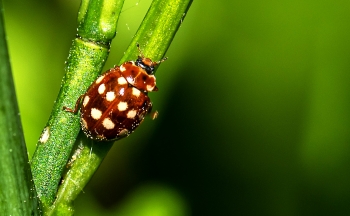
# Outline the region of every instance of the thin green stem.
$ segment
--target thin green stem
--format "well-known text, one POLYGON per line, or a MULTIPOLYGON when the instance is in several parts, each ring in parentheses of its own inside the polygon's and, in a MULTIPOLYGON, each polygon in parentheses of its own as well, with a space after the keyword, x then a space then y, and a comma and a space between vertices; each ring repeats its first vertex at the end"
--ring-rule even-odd
POLYGON ((28 161, 28 157, 19 112, 9 59, 6 40, 5 39, 5 31, 2 11, 2 3, 0 0, 0 86, 0 129, 1 133, 0 138, 0 171, 1 175, 0 182, 0 209, 1 215, 40 215, 39 200, 37 199, 34 185, 32 181, 32 177, 30 167, 28 161))
POLYGON ((119 64, 129 60, 136 59, 139 54, 138 50, 135 48, 137 43, 139 43, 142 51, 145 56, 155 61, 161 60, 164 56, 181 24, 182 24, 189 8, 191 6, 192 0, 154 0, 151 5, 147 13, 136 34, 130 44, 124 55, 120 61, 119 64))
MULTIPOLYGON (((182 22, 193 0, 154 0, 147 14, 120 63, 130 60, 135 60, 139 54, 135 44, 139 43, 144 55, 156 61, 162 59, 182 22)), ((73 213, 72 203, 85 186, 101 163, 114 142, 95 142, 86 138, 82 132, 78 142, 77 149, 72 157, 70 165, 57 194, 57 198, 51 210, 52 214, 64 212, 66 214, 73 213)))
POLYGON ((70 162, 67 165, 68 169, 65 175, 62 183, 57 194, 57 198, 54 203, 51 207, 47 214, 48 215, 65 215, 63 216, 73 215, 74 211, 73 202, 83 189, 84 187, 89 181, 97 169, 112 146, 113 142, 97 143, 88 138, 87 138, 85 134, 81 132, 76 142, 77 146, 74 153, 71 158, 70 162), (98 146, 96 149, 96 144, 98 146))
POLYGON ((75 141, 80 129, 79 116, 62 110, 63 106, 74 107, 78 97, 84 93, 88 87, 96 78, 100 73, 109 53, 109 46, 116 33, 117 22, 124 0, 83 0, 80 9, 78 19, 78 37, 74 39, 69 54, 65 69, 66 74, 62 82, 62 86, 47 124, 40 138, 31 162, 34 181, 37 189, 38 195, 43 205, 45 211, 51 206, 54 201, 58 187, 64 168, 67 163, 75 141))

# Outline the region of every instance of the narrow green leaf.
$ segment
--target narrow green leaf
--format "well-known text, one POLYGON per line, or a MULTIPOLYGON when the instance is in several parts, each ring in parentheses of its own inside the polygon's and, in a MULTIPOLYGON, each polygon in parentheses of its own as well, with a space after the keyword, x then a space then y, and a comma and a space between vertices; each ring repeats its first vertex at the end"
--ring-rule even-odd
POLYGON ((0 102, 0 129, 1 133, 0 138, 0 171, 1 175, 0 182, 0 211, 1 215, 40 215, 39 202, 36 195, 29 164, 28 162, 28 158, 19 112, 12 75, 10 66, 5 34, 2 10, 2 3, 0 0, 0 102))
POLYGON ((82 0, 82 7, 79 12, 78 21, 78 37, 73 41, 65 68, 66 74, 63 79, 61 89, 54 105, 53 110, 46 126, 40 138, 31 162, 34 181, 37 189, 38 195, 43 205, 45 211, 54 201, 63 170, 67 162, 75 141, 80 129, 79 116, 62 110, 64 106, 74 108, 76 102, 80 95, 84 93, 88 87, 96 78, 100 73, 109 53, 110 44, 115 35, 116 25, 124 0, 82 0))

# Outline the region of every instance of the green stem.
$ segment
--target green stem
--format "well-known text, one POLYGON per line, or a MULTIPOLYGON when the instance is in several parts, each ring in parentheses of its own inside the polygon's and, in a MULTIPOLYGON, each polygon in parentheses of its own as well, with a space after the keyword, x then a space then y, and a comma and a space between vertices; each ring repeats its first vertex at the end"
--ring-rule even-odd
POLYGON ((5 38, 5 31, 2 10, 2 3, 0 0, 0 86, 0 129, 1 133, 0 138, 0 171, 1 175, 0 182, 0 209, 1 215, 40 215, 39 200, 37 199, 34 185, 32 181, 32 176, 28 162, 28 157, 19 112, 13 80, 9 60, 7 46, 5 38))
POLYGON ((191 6, 192 0, 153 0, 153 1, 145 17, 131 43, 119 63, 120 64, 126 61, 134 59, 135 60, 139 54, 138 50, 135 48, 137 43, 139 43, 144 56, 148 57, 155 61, 161 60, 164 56, 172 41, 177 31, 182 23, 189 8, 191 6))
MULTIPOLYGON (((161 60, 169 46, 182 22, 193 0, 154 0, 147 14, 120 63, 130 60, 135 60, 139 54, 135 44, 138 43, 141 45, 141 49, 144 55, 156 61, 161 60)), ((51 210, 51 214, 73 214, 73 210, 72 203, 85 186, 101 163, 114 142, 95 142, 86 138, 82 132, 79 141, 78 147, 72 158, 69 170, 64 177, 63 182, 59 189, 56 200, 51 210)))
POLYGON ((92 141, 91 139, 87 138, 85 134, 81 132, 77 140, 77 147, 70 161, 67 166, 69 167, 72 166, 67 172, 57 194, 57 198, 46 215, 65 215, 63 216, 73 215, 74 211, 73 202, 89 181, 97 169, 112 146, 113 142, 107 142, 102 144, 97 142, 92 141))
POLYGON ((109 46, 116 33, 117 22, 124 0, 83 0, 80 9, 78 19, 78 37, 74 40, 70 51, 65 69, 66 74, 62 82, 62 86, 47 124, 40 138, 31 162, 34 181, 37 189, 38 195, 43 205, 45 211, 51 206, 55 198, 57 190, 64 168, 67 163, 75 141, 80 129, 79 116, 66 112, 62 110, 63 106, 74 107, 78 97, 84 93, 88 87, 96 78, 100 73, 109 53, 109 46))

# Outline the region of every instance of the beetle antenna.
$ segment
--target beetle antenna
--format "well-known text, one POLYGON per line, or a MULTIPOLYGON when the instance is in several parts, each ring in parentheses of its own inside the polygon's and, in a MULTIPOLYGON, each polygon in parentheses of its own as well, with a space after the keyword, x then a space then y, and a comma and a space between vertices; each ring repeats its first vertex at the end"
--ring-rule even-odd
POLYGON ((168 59, 168 57, 165 57, 159 61, 155 62, 155 65, 158 65, 168 59))
POLYGON ((144 58, 144 56, 140 48, 140 47, 139 43, 136 43, 136 45, 140 54, 140 57, 144 58))

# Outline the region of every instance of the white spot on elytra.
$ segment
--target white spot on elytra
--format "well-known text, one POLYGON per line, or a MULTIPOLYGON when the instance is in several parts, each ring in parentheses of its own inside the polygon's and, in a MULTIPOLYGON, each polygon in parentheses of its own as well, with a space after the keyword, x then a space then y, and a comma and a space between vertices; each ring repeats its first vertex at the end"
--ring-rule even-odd
POLYGON ((103 79, 105 75, 103 75, 99 77, 95 82, 97 84, 99 84, 103 79))
POLYGON ((128 106, 126 102, 119 102, 118 106, 118 110, 121 111, 125 111, 128 107, 128 106))
POLYGON ((100 119, 101 115, 102 117, 102 112, 99 110, 95 108, 92 108, 91 110, 91 114, 92 118, 96 120, 100 119))
POLYGON ((147 90, 148 91, 152 91, 154 88, 154 86, 148 85, 146 86, 147 90))
POLYGON ((125 89, 123 88, 121 88, 119 92, 119 93, 122 97, 124 95, 125 89))
POLYGON ((122 65, 120 67, 120 71, 123 72, 127 69, 122 65))
POLYGON ((105 128, 108 129, 112 129, 116 126, 115 125, 111 120, 110 118, 105 118, 102 123, 105 128))
POLYGON ((125 78, 123 77, 119 77, 118 80, 118 84, 122 85, 127 84, 127 82, 125 78))
POLYGON ((123 129, 119 132, 118 136, 123 136, 121 137, 128 136, 129 131, 128 130, 124 128, 125 129, 123 129))
POLYGON ((82 117, 81 119, 81 123, 85 129, 88 129, 87 123, 82 117))
POLYGON ((99 94, 103 94, 105 90, 106 89, 105 84, 101 84, 98 89, 99 94))
POLYGON ((130 110, 127 114, 127 118, 133 119, 136 115, 136 110, 130 110))
POLYGON ((84 98, 83 104, 84 108, 88 103, 90 99, 90 97, 86 95, 84 98))
POLYGON ((109 101, 113 101, 116 97, 114 92, 112 91, 108 92, 106 94, 106 100, 109 101))
POLYGON ((141 91, 136 88, 134 86, 132 89, 132 94, 137 97, 139 97, 141 92, 139 92, 141 91))
POLYGON ((129 84, 134 85, 134 79, 132 77, 128 76, 127 79, 128 83, 131 83, 129 84))
POLYGON ((39 140, 40 142, 44 144, 45 143, 46 143, 50 136, 50 131, 49 127, 45 127, 43 131, 39 140))

